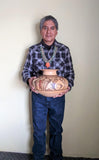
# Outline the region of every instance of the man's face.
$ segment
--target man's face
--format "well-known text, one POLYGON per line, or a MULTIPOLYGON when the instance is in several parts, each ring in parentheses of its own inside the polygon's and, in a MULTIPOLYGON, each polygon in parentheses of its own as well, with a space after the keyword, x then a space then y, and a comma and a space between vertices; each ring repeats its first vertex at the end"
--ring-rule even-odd
POLYGON ((42 28, 40 32, 42 37, 42 38, 47 45, 51 45, 54 41, 57 34, 57 30, 55 25, 53 21, 51 20, 47 20, 49 21, 45 21, 45 23, 44 23, 42 28))

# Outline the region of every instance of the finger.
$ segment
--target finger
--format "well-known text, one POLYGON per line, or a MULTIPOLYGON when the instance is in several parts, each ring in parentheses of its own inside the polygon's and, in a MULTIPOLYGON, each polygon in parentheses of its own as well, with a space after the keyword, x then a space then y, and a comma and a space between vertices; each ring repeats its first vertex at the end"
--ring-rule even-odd
POLYGON ((59 94, 55 96, 52 97, 55 98, 60 97, 64 94, 59 94))
POLYGON ((38 94, 38 91, 34 89, 36 88, 32 87, 31 86, 31 90, 36 93, 38 94))

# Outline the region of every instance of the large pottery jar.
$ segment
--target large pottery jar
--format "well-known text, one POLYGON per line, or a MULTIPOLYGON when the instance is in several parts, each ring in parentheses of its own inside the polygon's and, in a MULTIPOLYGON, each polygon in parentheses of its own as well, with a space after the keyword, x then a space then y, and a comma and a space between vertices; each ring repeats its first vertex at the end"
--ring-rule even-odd
POLYGON ((40 94, 47 97, 52 97, 58 95, 58 94, 63 92, 67 89, 68 85, 68 82, 65 78, 58 76, 56 71, 58 70, 56 69, 43 69, 45 70, 41 70, 43 71, 43 75, 41 76, 40 76, 32 81, 33 86, 34 86, 36 91, 40 94))

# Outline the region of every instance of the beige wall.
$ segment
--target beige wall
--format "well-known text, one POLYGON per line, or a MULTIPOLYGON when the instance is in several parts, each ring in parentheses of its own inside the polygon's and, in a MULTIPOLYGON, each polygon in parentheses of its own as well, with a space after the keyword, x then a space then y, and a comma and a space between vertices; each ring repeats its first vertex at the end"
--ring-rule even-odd
POLYGON ((57 40, 67 45, 71 50, 76 76, 75 82, 75 86, 71 92, 66 95, 66 107, 63 126, 64 130, 63 135, 63 152, 64 156, 98 157, 99 159, 99 98, 98 94, 99 80, 99 67, 98 63, 99 59, 99 0, 49 0, 35 0, 37 1, 29 0, 0 0, 0 77, 1 75, 0 82, 0 151, 22 152, 29 153, 31 152, 32 142, 32 136, 31 129, 32 131, 31 116, 31 105, 29 97, 29 91, 25 84, 22 82, 21 75, 22 68, 25 61, 27 50, 30 45, 37 43, 40 39, 38 25, 40 18, 46 15, 51 14, 57 18, 59 22, 59 32, 57 38, 57 40))

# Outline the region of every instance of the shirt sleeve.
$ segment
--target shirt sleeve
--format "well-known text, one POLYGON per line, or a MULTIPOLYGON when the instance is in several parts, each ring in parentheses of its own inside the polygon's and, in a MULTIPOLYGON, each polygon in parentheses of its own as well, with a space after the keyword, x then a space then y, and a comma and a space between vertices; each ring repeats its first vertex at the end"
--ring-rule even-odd
POLYGON ((33 68, 32 55, 32 50, 30 47, 29 50, 25 63, 23 68, 22 75, 23 81, 27 83, 28 85, 28 79, 32 77, 33 75, 33 68))
POLYGON ((72 59, 71 55, 70 50, 69 48, 66 48, 66 56, 65 60, 66 64, 65 62, 65 70, 66 68, 65 72, 66 71, 64 75, 64 77, 68 80, 70 89, 74 86, 74 81, 75 75, 73 67, 72 59))

